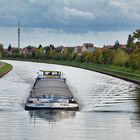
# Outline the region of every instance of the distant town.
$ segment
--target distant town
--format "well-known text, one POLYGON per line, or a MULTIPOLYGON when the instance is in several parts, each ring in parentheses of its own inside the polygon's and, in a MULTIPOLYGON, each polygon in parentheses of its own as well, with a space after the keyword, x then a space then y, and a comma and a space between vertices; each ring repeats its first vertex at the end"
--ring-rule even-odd
MULTIPOLYGON (((80 46, 71 47, 63 46, 59 46, 55 47, 55 46, 51 44, 47 46, 44 47, 40 44, 38 47, 29 45, 29 46, 23 48, 13 47, 10 43, 9 46, 5 49, 4 50, 5 54, 10 55, 14 54, 18 52, 21 54, 27 55, 31 55, 35 53, 37 48, 40 49, 41 49, 42 53, 45 53, 43 54, 47 53, 47 51, 51 49, 57 52, 63 53, 64 52, 69 49, 72 50, 73 50, 74 53, 80 56, 84 53, 86 52, 89 53, 96 51, 97 49, 101 49, 99 50, 103 51, 107 49, 112 49, 116 46, 112 45, 104 45, 102 48, 94 46, 94 44, 92 43, 84 43, 80 46)), ((127 47, 127 44, 119 44, 119 48, 124 49, 128 48, 127 47)), ((116 43, 118 42, 119 43, 118 39, 116 42, 116 43)), ((2 47, 2 44, 1 45, 2 47)))
POLYGON ((42 46, 41 44, 38 46, 34 46, 30 45, 26 47, 22 48, 20 46, 20 28, 18 28, 18 47, 15 47, 10 44, 7 48, 4 48, 2 44, 0 46, 0 57, 6 58, 31 59, 55 60, 62 61, 73 61, 89 63, 106 64, 120 66, 129 67, 133 69, 140 69, 140 30, 137 30, 130 34, 128 36, 127 44, 121 44, 117 39, 114 43, 114 45, 104 45, 102 48, 94 46, 94 44, 92 43, 84 43, 80 46, 69 47, 65 46, 57 46, 57 47, 52 44, 46 46, 42 46))

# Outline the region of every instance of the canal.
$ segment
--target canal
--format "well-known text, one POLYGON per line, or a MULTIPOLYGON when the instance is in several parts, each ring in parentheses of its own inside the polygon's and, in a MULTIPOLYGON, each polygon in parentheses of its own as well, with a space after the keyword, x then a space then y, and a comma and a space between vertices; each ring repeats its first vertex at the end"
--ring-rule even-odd
POLYGON ((71 140, 122 140, 126 139, 129 140, 140 140, 140 86, 126 81, 109 76, 105 75, 99 73, 72 67, 49 64, 38 63, 17 61, 4 60, 4 61, 13 65, 13 70, 6 75, 0 79, 0 140, 66 140, 64 139, 71 140), (80 111, 42 111, 25 111, 24 108, 25 103, 33 84, 38 71, 39 69, 52 70, 58 70, 64 73, 67 80, 67 83, 74 95, 77 99, 80 106, 80 111))

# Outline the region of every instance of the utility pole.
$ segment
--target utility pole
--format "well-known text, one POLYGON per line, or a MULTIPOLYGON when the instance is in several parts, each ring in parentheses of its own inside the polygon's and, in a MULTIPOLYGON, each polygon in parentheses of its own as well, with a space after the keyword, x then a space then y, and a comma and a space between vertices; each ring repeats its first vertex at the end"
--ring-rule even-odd
POLYGON ((20 22, 18 22, 18 49, 20 52, 20 22))

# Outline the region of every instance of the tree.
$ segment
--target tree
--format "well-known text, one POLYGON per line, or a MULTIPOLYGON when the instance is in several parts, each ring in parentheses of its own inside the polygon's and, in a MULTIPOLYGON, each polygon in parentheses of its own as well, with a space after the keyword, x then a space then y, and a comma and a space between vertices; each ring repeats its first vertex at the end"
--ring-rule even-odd
POLYGON ((3 44, 0 44, 0 60, 2 58, 3 52, 3 44))
POLYGON ((73 51, 70 55, 69 57, 70 61, 74 60, 76 57, 76 53, 73 51))
POLYGON ((2 52, 0 50, 0 59, 2 59, 2 52))
POLYGON ((68 50, 68 48, 63 48, 62 57, 63 60, 67 60, 68 58, 68 53, 69 55, 68 50))
POLYGON ((130 57, 129 64, 132 68, 137 69, 139 69, 140 71, 140 48, 137 48, 132 54, 130 57))
POLYGON ((53 59, 57 60, 61 60, 62 58, 61 53, 56 51, 54 57, 53 55, 53 59))
POLYGON ((54 49, 55 48, 53 44, 50 44, 50 47, 53 51, 54 49))
POLYGON ((0 44, 0 51, 3 52, 3 44, 0 44))
POLYGON ((38 49, 43 48, 41 44, 40 44, 38 48, 38 49))
POLYGON ((72 47, 67 47, 67 60, 71 60, 75 58, 76 56, 75 55, 74 48, 72 47))
POLYGON ((118 50, 117 48, 117 52, 116 50, 113 60, 113 64, 116 65, 121 66, 125 66, 125 65, 128 61, 128 56, 123 50, 119 48, 118 50))
POLYGON ((8 49, 9 53, 10 52, 12 48, 11 44, 9 44, 8 49))
POLYGON ((112 64, 113 59, 115 52, 113 49, 106 49, 103 53, 103 60, 105 64, 112 64))
POLYGON ((51 47, 50 48, 47 54, 47 58, 49 59, 53 59, 56 53, 54 49, 51 47))
POLYGON ((35 57, 36 59, 41 58, 44 56, 43 48, 41 47, 39 47, 35 49, 35 57))
POLYGON ((120 44, 118 40, 115 41, 114 49, 117 50, 119 48, 120 44))
POLYGON ((76 61, 81 62, 81 55, 77 55, 75 59, 76 61))
POLYGON ((140 41, 140 29, 136 30, 134 33, 133 31, 133 36, 139 43, 140 41))
POLYGON ((48 46, 46 46, 42 49, 44 49, 44 52, 46 55, 47 56, 50 49, 50 47, 48 46))
POLYGON ((84 62, 89 62, 90 60, 89 55, 91 54, 88 52, 83 52, 81 56, 81 61, 84 62))
POLYGON ((133 52, 135 48, 134 37, 130 34, 129 34, 127 42, 127 48, 126 49, 129 54, 133 52))
POLYGON ((99 64, 103 63, 103 54, 101 50, 102 49, 97 48, 99 49, 97 49, 93 52, 92 52, 90 56, 90 60, 94 63, 101 63, 99 64))

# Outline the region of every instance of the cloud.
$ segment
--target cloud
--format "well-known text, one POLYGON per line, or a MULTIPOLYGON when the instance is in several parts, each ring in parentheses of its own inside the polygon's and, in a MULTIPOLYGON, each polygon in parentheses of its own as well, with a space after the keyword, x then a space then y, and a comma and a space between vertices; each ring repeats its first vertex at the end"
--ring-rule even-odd
POLYGON ((73 18, 73 17, 76 18, 74 17, 78 18, 87 19, 91 19, 92 20, 93 19, 94 21, 95 17, 93 14, 93 13, 88 12, 79 10, 77 9, 72 8, 64 7, 64 12, 66 16, 69 16, 73 18))
POLYGON ((22 26, 29 27, 38 27, 51 28, 59 30, 63 30, 66 32, 76 32, 81 33, 79 32, 98 31, 106 31, 123 30, 134 29, 138 27, 140 22, 139 14, 140 12, 140 1, 138 0, 128 0, 130 1, 122 0, 116 0, 118 1, 110 0, 88 0, 84 1, 78 0, 23 0, 0 0, 0 6, 1 4, 0 13, 0 26, 16 26, 18 21, 20 20, 22 25, 22 26))

